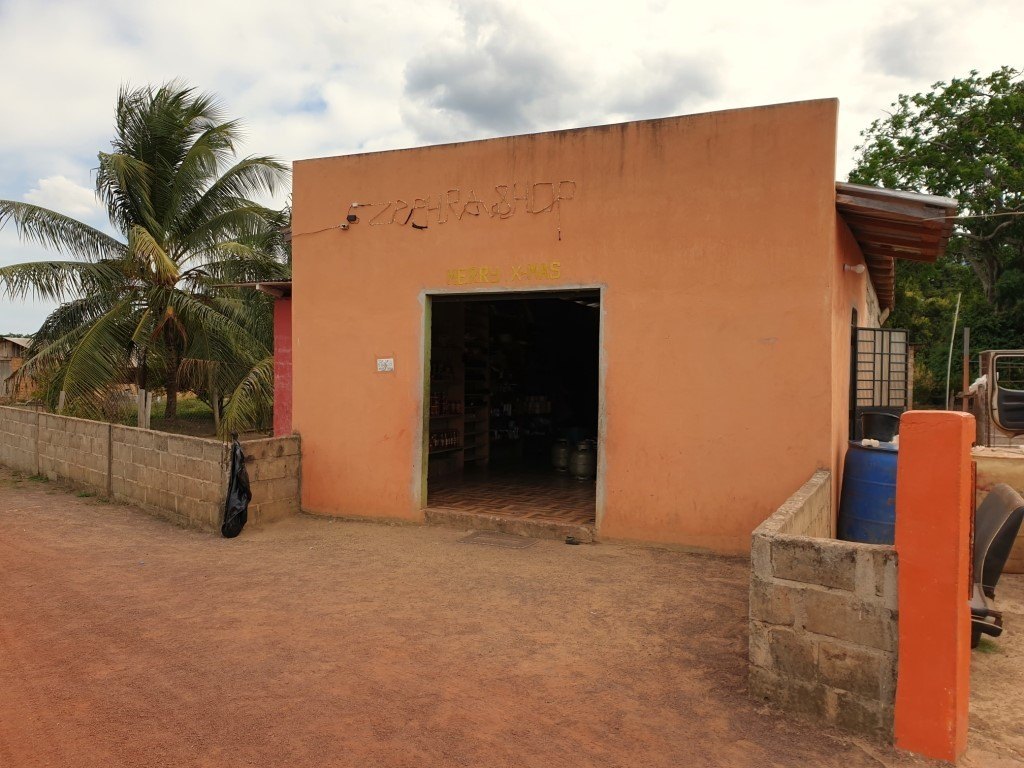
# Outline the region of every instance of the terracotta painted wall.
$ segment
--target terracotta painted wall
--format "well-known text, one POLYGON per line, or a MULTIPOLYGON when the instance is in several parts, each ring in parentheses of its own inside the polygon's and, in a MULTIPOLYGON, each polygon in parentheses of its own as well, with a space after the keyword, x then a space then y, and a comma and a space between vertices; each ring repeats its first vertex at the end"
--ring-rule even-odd
POLYGON ((832 308, 835 246, 834 165, 837 102, 824 100, 486 141, 298 162, 294 167, 294 428, 303 436, 303 508, 318 513, 422 520, 422 428, 426 293, 598 286, 602 289, 603 426, 598 513, 599 536, 676 543, 734 552, 748 551, 750 533, 816 469, 833 466, 832 308), (361 219, 346 231, 338 229, 353 202, 377 204, 353 209, 361 219), (394 357, 394 373, 377 373, 375 358, 394 357), (553 189, 566 199, 550 205, 553 189))
POLYGON ((275 436, 284 436, 292 434, 293 363, 292 356, 292 298, 277 298, 274 303, 274 395, 273 432, 275 436))
POLYGON ((867 271, 862 274, 846 271, 843 265, 866 265, 863 255, 848 226, 837 213, 835 220, 835 256, 832 262, 832 414, 831 428, 832 444, 831 468, 833 479, 833 509, 838 510, 844 463, 849 437, 849 397, 851 381, 851 331, 852 309, 857 308, 859 327, 879 327, 878 300, 872 301, 873 291, 867 271))

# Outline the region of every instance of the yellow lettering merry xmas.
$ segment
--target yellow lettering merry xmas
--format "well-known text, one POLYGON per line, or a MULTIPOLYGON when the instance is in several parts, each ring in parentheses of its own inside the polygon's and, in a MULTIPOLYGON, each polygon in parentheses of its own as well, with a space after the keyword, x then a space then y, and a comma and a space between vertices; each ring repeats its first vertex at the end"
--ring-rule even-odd
MULTIPOLYGON (((456 285, 499 283, 502 279, 502 272, 498 267, 474 266, 447 270, 447 285, 456 285)), ((554 261, 545 263, 530 264, 511 267, 509 280, 513 282, 555 280, 561 278, 561 267, 560 262, 554 261)))

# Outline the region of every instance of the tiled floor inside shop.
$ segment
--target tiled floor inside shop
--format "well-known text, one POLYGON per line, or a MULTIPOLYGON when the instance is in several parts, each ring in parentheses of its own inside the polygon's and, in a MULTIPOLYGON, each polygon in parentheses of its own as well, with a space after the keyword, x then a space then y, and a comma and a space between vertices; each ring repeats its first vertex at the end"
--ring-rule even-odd
POLYGON ((485 472, 468 473, 459 478, 430 479, 428 490, 428 506, 432 508, 446 508, 464 511, 536 520, 545 520, 592 526, 595 522, 596 490, 594 480, 579 481, 567 474, 550 471, 526 471, 506 472, 490 470, 485 472))

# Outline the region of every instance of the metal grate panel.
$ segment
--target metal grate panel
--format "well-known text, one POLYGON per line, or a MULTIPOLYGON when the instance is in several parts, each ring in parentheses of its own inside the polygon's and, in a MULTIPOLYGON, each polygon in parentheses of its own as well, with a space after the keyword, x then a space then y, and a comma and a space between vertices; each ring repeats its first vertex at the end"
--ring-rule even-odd
POLYGON ((853 332, 853 368, 851 379, 851 419, 850 432, 853 439, 860 439, 860 415, 865 412, 883 412, 898 415, 908 408, 909 348, 908 331, 901 329, 855 328, 853 332))

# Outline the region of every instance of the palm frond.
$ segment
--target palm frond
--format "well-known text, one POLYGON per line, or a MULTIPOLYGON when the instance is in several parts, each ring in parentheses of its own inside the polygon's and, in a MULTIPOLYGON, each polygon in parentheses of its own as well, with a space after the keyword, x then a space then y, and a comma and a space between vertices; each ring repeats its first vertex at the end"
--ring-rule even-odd
POLYGON ((145 269, 153 275, 159 283, 166 285, 174 285, 179 279, 179 267, 168 255, 148 230, 135 224, 129 232, 129 254, 136 264, 145 269))
POLYGON ((58 344, 76 332, 82 332, 109 310, 114 302, 109 296, 100 294, 89 294, 79 298, 62 304, 49 315, 34 335, 27 353, 29 360, 38 355, 46 356, 54 354, 51 345, 58 344))
POLYGON ((292 276, 290 267, 269 256, 264 252, 237 242, 221 243, 214 252, 223 257, 219 260, 206 262, 182 273, 181 279, 188 282, 195 290, 208 293, 212 292, 225 283, 288 280, 292 276))
POLYGON ((187 234, 176 241, 177 247, 189 254, 179 262, 183 264, 202 261, 209 258, 224 242, 259 242, 271 238, 279 220, 279 212, 260 205, 243 200, 237 200, 235 206, 216 214, 193 227, 187 234))
MULTIPOLYGON (((240 207, 270 211, 252 202, 251 198, 262 194, 273 195, 291 177, 287 165, 269 156, 244 158, 228 169, 209 187, 188 211, 183 214, 180 220, 181 227, 177 232, 178 238, 183 238, 208 221, 240 207)), ((224 238, 214 236, 211 241, 224 238)))
POLYGON ((274 358, 270 356, 259 360, 242 379, 232 392, 221 419, 221 434, 226 436, 234 432, 241 432, 268 427, 271 419, 274 400, 274 358))
POLYGON ((146 306, 139 313, 132 335, 132 343, 137 347, 144 348, 147 344, 147 340, 153 337, 155 325, 154 318, 154 308, 146 306))
POLYGON ((9 221, 13 221, 18 235, 23 241, 37 243, 49 249, 91 261, 121 258, 127 249, 124 244, 97 229, 58 212, 26 203, 0 199, 0 229, 9 221))
POLYGON ((276 194, 280 186, 290 179, 290 170, 288 165, 271 156, 249 156, 240 160, 234 165, 226 170, 201 198, 200 202, 215 206, 220 199, 246 198, 263 194, 270 195, 276 194))
POLYGON ((159 226, 151 198, 151 185, 152 169, 142 158, 126 153, 107 153, 99 152, 96 185, 97 194, 106 207, 110 220, 122 233, 127 234, 133 226, 141 224, 154 230, 159 226))
POLYGON ((227 318, 232 322, 245 328, 247 333, 267 349, 271 349, 273 341, 273 301, 270 297, 256 291, 233 288, 217 287, 211 294, 198 294, 197 297, 217 312, 227 318))
POLYGON ((247 356, 259 356, 266 347, 250 333, 246 323, 252 319, 246 314, 241 312, 232 315, 224 311, 224 306, 215 306, 212 301, 178 290, 169 290, 164 297, 150 303, 162 303, 174 313, 175 321, 180 324, 187 340, 206 338, 211 349, 216 349, 217 359, 228 360, 234 355, 243 359, 247 356))
POLYGON ((198 201, 225 164, 233 157, 234 145, 237 136, 238 124, 235 120, 210 126, 195 139, 175 169, 170 191, 170 201, 163 221, 164 229, 171 229, 176 221, 198 201))
POLYGON ((131 303, 124 300, 115 305, 90 325, 85 327, 79 336, 72 341, 68 355, 60 361, 59 384, 69 400, 85 403, 97 401, 110 386, 123 381, 129 365, 131 330, 134 326, 131 303))
POLYGON ((96 262, 79 262, 51 261, 23 263, 0 268, 0 286, 9 297, 23 299, 30 298, 53 301, 61 301, 84 294, 94 295, 115 293, 124 285, 125 277, 118 262, 105 260, 96 262))

